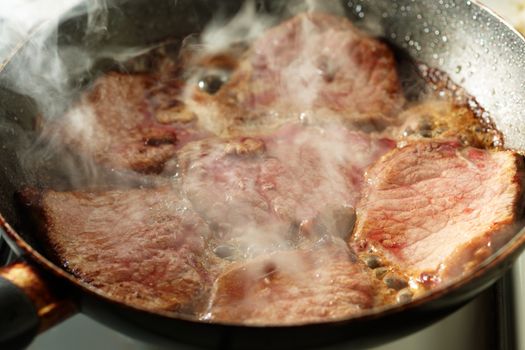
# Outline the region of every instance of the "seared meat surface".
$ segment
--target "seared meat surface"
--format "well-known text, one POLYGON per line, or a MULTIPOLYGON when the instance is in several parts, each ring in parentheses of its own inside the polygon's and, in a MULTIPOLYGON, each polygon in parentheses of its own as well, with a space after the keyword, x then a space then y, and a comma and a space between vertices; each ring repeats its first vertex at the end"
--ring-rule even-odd
POLYGON ((41 222, 44 226, 48 245, 59 258, 64 266, 81 280, 92 285, 113 298, 141 307, 186 312, 194 312, 212 284, 223 263, 207 250, 207 238, 210 234, 208 226, 191 208, 190 204, 180 198, 169 188, 100 192, 63 192, 47 191, 39 196, 29 192, 23 194, 25 203, 38 210, 41 222))
MULTIPOLYGON (((344 216, 342 220, 353 220, 354 209, 362 188, 364 171, 380 157, 395 146, 394 141, 374 137, 360 132, 351 131, 337 124, 321 127, 307 127, 299 125, 288 125, 269 135, 222 140, 210 139, 192 143, 179 152, 184 193, 199 213, 218 228, 222 235, 222 242, 229 241, 236 246, 244 246, 240 252, 254 246, 263 250, 288 247, 294 239, 295 227, 300 228, 306 234, 312 233, 310 229, 313 220, 320 215, 327 215, 332 218, 336 215, 344 216)), ((351 226, 347 225, 338 233, 339 227, 324 227, 328 234, 346 236, 351 232, 351 226)))
MULTIPOLYGON (((62 141, 86 157, 92 158, 96 161, 118 169, 129 169, 142 173, 157 173, 162 171, 165 162, 172 158, 175 154, 176 150, 191 140, 202 138, 206 133, 196 127, 194 120, 187 120, 167 125, 161 124, 154 118, 155 108, 153 102, 147 99, 150 90, 154 88, 154 78, 146 75, 126 75, 118 73, 110 73, 98 79, 77 105, 73 107, 59 123, 58 131, 61 135, 62 141)), ((48 132, 57 132, 55 124, 48 132)))
POLYGON ((195 89, 186 92, 189 97, 187 103, 206 125, 208 129, 219 135, 240 134, 259 132, 262 127, 300 119, 314 120, 335 118, 351 125, 367 128, 379 128, 394 122, 404 103, 393 55, 387 46, 357 30, 350 21, 345 18, 318 13, 309 13, 297 16, 265 32, 252 46, 233 72, 230 80, 216 94, 210 95, 195 89))
POLYGON ((404 101, 399 84, 393 56, 386 46, 358 31, 347 19, 321 14, 309 14, 298 16, 268 31, 244 54, 231 56, 223 55, 199 60, 198 53, 188 54, 175 66, 166 63, 151 74, 135 74, 111 73, 97 79, 91 88, 59 123, 58 129, 55 123, 49 131, 61 134, 62 141, 81 154, 107 166, 119 169, 129 169, 141 173, 161 173, 165 163, 175 156, 176 151, 187 143, 211 135, 225 137, 271 130, 286 122, 311 121, 333 119, 366 128, 381 127, 394 121, 404 101), (211 72, 230 71, 231 77, 224 82, 209 82, 211 72), (184 69, 195 73, 184 76, 184 69), (209 85, 217 85, 210 91, 209 85), (208 81, 206 89, 201 88, 208 81))
POLYGON ((293 251, 279 252, 230 266, 216 281, 211 298, 208 318, 214 321, 223 321, 230 322, 240 320, 247 324, 293 324, 320 321, 327 319, 341 318, 356 314, 376 306, 384 288, 370 274, 362 262, 358 260, 341 239, 333 239, 293 251))
POLYGON ((431 279, 435 282, 448 281, 471 270, 497 250, 514 233, 512 225, 519 218, 521 202, 521 158, 511 151, 494 152, 468 147, 462 147, 457 141, 427 141, 414 143, 388 153, 368 171, 363 197, 358 205, 356 228, 351 242, 364 250, 371 249, 382 254, 392 263, 411 273, 419 280, 431 279))

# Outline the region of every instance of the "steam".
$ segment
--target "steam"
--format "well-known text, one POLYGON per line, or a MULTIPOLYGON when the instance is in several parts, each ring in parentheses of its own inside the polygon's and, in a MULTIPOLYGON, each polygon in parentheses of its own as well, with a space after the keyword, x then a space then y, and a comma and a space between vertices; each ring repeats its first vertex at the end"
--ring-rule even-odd
POLYGON ((3 83, 9 88, 34 99, 44 116, 56 116, 63 112, 66 102, 71 98, 70 73, 66 67, 74 67, 78 72, 88 70, 93 62, 77 48, 70 48, 69 57, 75 56, 75 64, 66 61, 59 50, 57 29, 60 22, 86 13, 90 13, 86 35, 99 33, 105 29, 105 18, 103 14, 108 10, 104 0, 96 0, 90 1, 82 6, 83 0, 60 0, 56 1, 44 0, 23 0, 14 2, 2 2, 0 6, 1 36, 0 53, 5 60, 2 65, 6 67, 3 78, 3 83))
POLYGON ((303 1, 297 0, 292 0, 294 1, 289 1, 287 5, 290 13, 297 14, 303 12, 320 12, 329 13, 334 15, 343 16, 345 12, 342 1, 336 0, 307 0, 303 1))
POLYGON ((225 26, 225 18, 215 18, 207 25, 201 36, 202 48, 206 54, 212 54, 222 52, 228 50, 232 45, 240 43, 247 43, 252 42, 260 36, 266 30, 278 22, 276 17, 258 13, 254 1, 246 1, 238 14, 228 21, 225 26))
MULTIPOLYGON (((204 49, 207 53, 211 54, 223 51, 229 49, 232 44, 241 43, 250 43, 258 38, 269 28, 277 24, 281 18, 282 14, 278 15, 268 15, 257 11, 256 3, 252 0, 245 1, 241 9, 230 21, 223 18, 216 17, 207 25, 201 36, 204 49)), ((340 0, 293 0, 291 1, 282 1, 282 6, 286 9, 282 13, 292 15, 304 12, 321 12, 330 13, 336 15, 344 15, 344 9, 340 0)))
POLYGON ((42 24, 50 21, 56 23, 59 17, 80 3, 82 0, 58 0, 54 1, 44 0, 22 0, 8 3, 4 2, 0 3, 1 20, 2 25, 0 30, 3 40, 1 51, 3 58, 8 51, 9 47, 27 39, 28 35, 37 27, 42 24))
MULTIPOLYGON (((62 181, 68 182, 74 187, 89 182, 96 184, 103 181, 99 165, 87 155, 74 155, 64 150, 63 134, 54 123, 63 117, 79 93, 94 74, 92 70, 97 63, 105 59, 118 63, 125 62, 134 57, 148 52, 152 48, 146 47, 131 47, 123 48, 110 46, 102 49, 92 50, 91 45, 107 36, 107 26, 109 12, 113 5, 107 0, 18 0, 14 1, 0 2, 0 51, 2 76, 0 88, 31 98, 38 112, 37 123, 43 135, 27 146, 27 139, 33 139, 32 130, 23 130, 15 123, 3 121, 9 128, 17 130, 15 138, 11 138, 13 143, 18 143, 16 150, 26 176, 33 182, 38 182, 43 168, 47 168, 51 162, 55 162, 51 167, 61 168, 62 181), (80 43, 73 42, 58 31, 61 24, 79 17, 86 17, 85 27, 77 33, 80 43)), ((85 138, 91 136, 94 118, 88 118, 93 113, 86 106, 80 114, 73 111, 72 125, 73 131, 85 138)), ((33 113, 22 110, 13 113, 33 113)), ((17 120, 25 119, 22 114, 17 120)))
MULTIPOLYGON (((287 127, 267 136, 267 141, 274 146, 267 146, 266 155, 275 162, 281 162, 283 181, 289 181, 289 188, 270 183, 262 186, 275 186, 277 197, 270 199, 261 197, 261 190, 256 182, 258 174, 250 173, 251 169, 242 165, 246 161, 241 158, 238 163, 224 158, 225 146, 214 149, 206 148, 206 155, 188 162, 193 164, 184 181, 187 187, 184 192, 192 197, 195 208, 209 221, 226 231, 225 235, 233 237, 227 243, 235 247, 226 249, 220 246, 221 250, 236 250, 244 259, 295 247, 292 236, 297 234, 300 226, 314 225, 309 222, 315 220, 315 209, 306 208, 296 201, 305 200, 309 203, 319 203, 327 200, 326 193, 331 194, 330 203, 348 203, 348 198, 341 189, 346 187, 346 181, 341 170, 350 163, 358 168, 366 166, 370 156, 365 154, 375 147, 363 149, 358 146, 360 152, 349 152, 344 127, 335 121, 325 130, 312 128, 302 134, 288 134, 287 127), (203 181, 200 174, 220 174, 221 182, 214 184, 210 178, 203 181), (320 178, 315 190, 308 188, 316 181, 304 173, 313 173, 320 178), (225 168, 215 165, 216 159, 227 164, 225 168), (309 162, 316 165, 308 169, 309 162), (284 133, 284 137, 280 139, 279 133, 284 133), (309 178, 301 182, 300 177, 309 178)), ((216 18, 204 29, 200 42, 189 48, 201 58, 228 53, 231 48, 239 43, 252 44, 266 34, 268 29, 284 19, 305 12, 321 12, 343 15, 344 9, 339 1, 294 1, 282 2, 283 10, 277 17, 258 13, 254 1, 247 1, 239 12, 231 19, 216 18)), ((272 62, 272 56, 268 54, 267 66, 279 72, 280 76, 272 88, 287 98, 295 111, 290 115, 282 112, 285 123, 304 123, 307 116, 323 119, 325 111, 311 111, 319 95, 321 74, 313 59, 325 43, 318 40, 307 41, 308 34, 316 30, 315 25, 305 18, 300 24, 301 35, 294 39, 298 42, 281 43, 282 38, 267 38, 271 45, 306 45, 300 50, 301 55, 293 58, 287 67, 280 62, 272 62)), ((185 97, 190 100, 187 104, 203 118, 213 115, 216 120, 223 120, 225 111, 212 102, 191 101, 194 88, 190 85, 185 97)), ((341 233, 332 225, 323 222, 326 236, 339 237, 347 233, 341 233)), ((288 106, 271 106, 269 114, 281 114, 280 108, 286 109, 288 106)), ((342 59, 330 52, 325 52, 336 65, 342 59)), ((301 261, 291 261, 292 257, 284 265, 301 267, 301 261)), ((247 57, 242 55, 240 65, 250 64, 249 52, 247 57)), ((222 136, 224 126, 213 129, 222 136)), ((243 149, 243 144, 233 146, 229 144, 230 148, 243 149)), ((353 216, 349 205, 348 212, 342 215, 353 216)), ((198 81, 198 77, 192 77, 189 81, 198 81)), ((263 127, 258 133, 269 131, 263 127)))
MULTIPOLYGON (((92 52, 87 49, 91 40, 106 36, 110 4, 103 0, 84 2, 80 0, 36 1, 20 1, 17 6, 0 3, 0 12, 4 23, 2 37, 8 41, 0 47, 0 52, 6 57, 4 79, 5 87, 32 98, 36 103, 46 130, 44 141, 40 140, 24 155, 23 164, 30 168, 35 161, 46 163, 59 149, 63 136, 60 132, 53 132, 54 122, 67 113, 71 119, 71 133, 77 135, 80 142, 94 139, 97 121, 93 111, 85 106, 71 108, 71 102, 82 88, 73 78, 90 71, 95 63, 102 58, 110 58, 117 62, 123 62, 145 52, 151 48, 110 48, 92 52), (58 28, 61 22, 87 14, 87 28, 83 36, 84 47, 60 43, 58 28)), ((233 242, 238 245, 244 259, 295 248, 303 238, 291 237, 290 230, 297 236, 301 227, 306 231, 313 231, 305 226, 322 226, 324 230, 318 239, 334 236, 340 238, 341 234, 335 226, 315 217, 315 213, 308 208, 296 209, 286 196, 276 198, 272 208, 244 208, 250 211, 261 209, 267 210, 264 219, 271 221, 262 224, 249 214, 245 216, 240 215, 245 204, 242 199, 226 193, 227 198, 219 198, 218 203, 230 208, 225 209, 231 215, 231 222, 223 222, 227 234, 234 235, 233 242), (277 220, 270 211, 275 211, 282 221, 277 220)), ((300 201, 301 190, 316 192, 306 196, 311 203, 327 199, 314 194, 332 193, 337 200, 346 201, 345 195, 340 192, 346 181, 340 171, 345 164, 353 161, 359 168, 364 161, 360 155, 349 154, 344 141, 345 135, 340 134, 341 126, 337 125, 326 135, 319 129, 314 130, 313 135, 300 135, 290 146, 295 162, 287 175, 292 183, 295 199, 300 201), (310 168, 309 172, 323 171, 316 189, 303 187, 315 185, 315 181, 295 182, 293 170, 300 170, 303 159, 318 164, 319 169, 310 168), (306 159, 304 154, 310 154, 316 157, 306 159)), ((228 50, 237 43, 250 44, 257 40, 271 27, 284 19, 280 16, 263 15, 256 10, 255 2, 247 1, 238 14, 231 19, 214 18, 201 35, 197 44, 200 56, 215 55, 228 50)), ((319 70, 308 56, 313 55, 321 43, 316 40, 303 50, 304 56, 298 57, 285 71, 280 87, 281 93, 288 94, 295 105, 310 109, 318 95, 319 70), (311 81, 302 91, 295 88, 311 81)), ((301 12, 320 11, 343 15, 344 11, 340 1, 300 1, 282 2, 284 18, 301 12)), ((88 173, 93 183, 99 182, 98 170, 100 166, 93 158, 81 156, 81 163, 65 157, 61 165, 68 174, 74 186, 81 182, 75 180, 79 173, 88 173)), ((291 254, 274 261, 277 267, 293 274, 303 269, 309 269, 297 255, 291 254)), ((288 150, 276 145, 275 157, 280 158, 284 165, 288 150)), ((311 23, 304 21, 300 40, 305 40, 311 28, 311 23)), ((223 208, 216 206, 199 214, 210 217, 218 207, 220 220, 223 208)), ((241 180, 234 173, 227 182, 234 186, 241 180)), ((316 254, 321 258, 323 249, 316 254)), ((287 191, 282 185, 279 191, 287 191)), ((231 176, 226 171, 223 176, 231 176)), ((95 218, 88 218, 91 223, 95 218)))
MULTIPOLYGON (((154 147, 170 147, 172 141, 163 134, 155 140, 156 133, 175 133, 179 142, 179 129, 194 124, 206 130, 209 142, 195 139, 174 157, 177 170, 184 169, 183 158, 190 164, 183 177, 167 171, 158 175, 133 174, 133 178, 171 185, 183 196, 187 196, 193 207, 215 231, 209 243, 218 257, 243 262, 263 256, 277 256, 272 266, 290 276, 308 276, 323 274, 316 265, 326 256, 329 262, 335 245, 354 263, 354 258, 345 242, 346 236, 351 232, 363 174, 367 168, 393 146, 378 137, 352 131, 356 126, 329 108, 318 108, 318 100, 327 101, 340 91, 323 90, 334 78, 335 72, 354 73, 346 51, 357 35, 339 23, 319 34, 321 26, 303 15, 294 23, 295 37, 270 38, 269 43, 260 40, 272 26, 302 12, 320 12, 344 16, 343 2, 334 0, 280 1, 280 15, 261 14, 254 1, 247 1, 236 16, 229 18, 215 17, 199 35, 193 34, 183 41, 178 63, 165 64, 171 68, 156 73, 152 88, 174 88, 173 80, 185 79, 183 93, 167 89, 170 100, 165 106, 146 107, 148 114, 147 126, 155 129, 152 133, 154 147), (191 66, 206 58, 228 54, 237 45, 246 46, 234 59, 233 68, 211 67, 212 78, 228 69, 233 82, 255 65, 252 55, 265 57, 263 64, 272 78, 256 77, 253 91, 229 90, 234 101, 225 104, 200 90, 203 71, 191 66), (254 135, 230 123, 234 119, 254 118, 258 134, 254 135), (316 250, 315 262, 306 264, 301 254, 280 254, 299 249, 305 251, 316 250), (291 45, 299 48, 287 57, 278 56, 291 45), (255 95, 253 106, 245 107, 243 97, 255 95), (256 91, 260 82, 267 83, 269 91, 256 91), (155 118, 160 112, 169 120, 166 124, 155 118), (257 118, 262 116, 272 122, 257 124, 257 118), (178 64, 182 73, 170 77, 178 64), (265 105, 263 100, 269 96, 274 99, 265 105), (175 115, 176 122, 168 122, 175 115)), ((152 47, 110 47, 90 51, 90 45, 107 35, 111 5, 104 0, 26 1, 14 6, 0 3, 0 21, 4 22, 0 52, 6 58, 3 87, 33 98, 41 115, 43 137, 22 155, 22 164, 31 170, 35 162, 46 163, 53 156, 63 151, 65 135, 56 123, 65 120, 75 143, 84 143, 79 149, 94 153, 100 138, 111 138, 97 119, 97 110, 80 93, 85 84, 77 78, 84 75, 91 79, 95 64, 105 58, 122 63, 150 51, 152 47), (57 29, 61 22, 87 14, 87 29, 82 33, 81 44, 75 45, 60 37, 57 29)), ((79 154, 61 158, 61 165, 73 187, 109 186, 98 172, 107 166, 91 155, 79 154), (80 173, 88 175, 88 186, 77 178, 80 173)), ((123 120, 140 108, 130 102, 131 106, 110 106, 117 117, 119 107, 123 120)), ((119 174, 115 182, 118 186, 133 187, 138 185, 119 174)), ((105 154, 106 158, 113 160, 134 151, 131 146, 120 154, 105 154)), ((96 229, 97 217, 85 218, 91 229, 96 229)), ((147 147, 151 140, 147 134, 139 146, 147 147)), ((123 133, 133 126, 119 124, 123 133)), ((331 275, 327 273, 327 282, 322 278, 318 282, 330 283, 331 275)), ((108 141, 107 153, 111 153, 113 145, 108 141)), ((339 113, 360 113, 353 110, 339 113)), ((229 84, 227 77, 220 83, 229 84)))

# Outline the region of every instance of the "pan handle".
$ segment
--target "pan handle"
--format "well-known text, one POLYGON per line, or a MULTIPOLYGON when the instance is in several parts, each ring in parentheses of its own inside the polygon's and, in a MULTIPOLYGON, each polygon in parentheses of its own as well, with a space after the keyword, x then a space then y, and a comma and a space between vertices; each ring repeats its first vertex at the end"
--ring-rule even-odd
POLYGON ((28 346, 35 336, 76 313, 77 309, 74 302, 62 296, 49 286, 53 285, 47 281, 38 270, 26 262, 16 262, 0 269, 0 349, 22 349, 28 346))

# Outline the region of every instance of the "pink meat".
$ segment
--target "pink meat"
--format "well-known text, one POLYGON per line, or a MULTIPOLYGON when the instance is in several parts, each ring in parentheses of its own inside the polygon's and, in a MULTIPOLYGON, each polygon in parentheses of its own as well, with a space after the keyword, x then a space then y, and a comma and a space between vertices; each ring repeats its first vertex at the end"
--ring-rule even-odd
POLYGON ((177 311, 192 313, 198 310, 217 274, 222 268, 222 261, 208 251, 206 239, 210 234, 208 227, 192 210, 190 205, 169 188, 128 190, 103 192, 64 192, 46 191, 35 201, 35 194, 25 192, 26 204, 40 213, 40 221, 49 247, 66 268, 82 280, 89 283, 114 299, 148 309, 177 311))
MULTIPOLYGON (((120 170, 128 169, 143 173, 157 173, 162 171, 164 164, 174 156, 177 150, 190 141, 202 138, 208 134, 201 129, 190 119, 165 125, 158 121, 157 113, 166 113, 168 100, 177 103, 176 91, 167 92, 165 82, 158 83, 162 88, 157 87, 153 76, 143 75, 127 75, 119 73, 110 73, 96 80, 89 91, 84 94, 80 100, 57 124, 53 123, 48 126, 46 133, 56 133, 62 141, 85 157, 92 158, 97 162, 120 170)), ((185 114, 182 108, 177 114, 185 114)))
MULTIPOLYGON (((318 214, 327 210, 346 208, 350 216, 359 197, 363 182, 363 175, 368 166, 395 145, 391 140, 377 139, 366 134, 352 131, 337 125, 326 126, 322 128, 293 125, 282 128, 274 134, 253 138, 241 138, 227 141, 207 140, 189 145, 180 152, 179 157, 183 171, 183 190, 199 213, 228 237, 237 237, 249 245, 255 242, 257 246, 275 247, 287 243, 295 227, 308 225, 318 214)), ((338 232, 343 236, 349 232, 338 232)))
MULTIPOLYGON (((264 87, 260 95, 265 96, 262 104, 272 105, 276 103, 286 105, 292 110, 298 111, 321 108, 359 119, 370 117, 391 120, 399 110, 403 101, 397 76, 393 55, 385 45, 359 31, 345 18, 319 13, 309 13, 300 15, 270 30, 256 42, 253 48, 254 54, 252 62, 255 87, 264 87)), ((253 100, 258 101, 256 93, 253 100)))
POLYGON ((306 120, 316 123, 323 120, 336 119, 355 126, 381 127, 394 121, 404 102, 397 75, 394 58, 387 46, 357 30, 346 18, 317 13, 299 15, 264 33, 244 55, 230 57, 228 52, 205 56, 195 68, 195 54, 183 52, 177 64, 166 58, 158 62, 156 69, 146 74, 125 74, 112 72, 97 79, 58 123, 51 123, 46 130, 50 138, 59 139, 80 154, 112 168, 131 170, 142 173, 161 173, 165 165, 185 143, 213 135, 225 137, 267 132, 291 121, 306 120), (205 70, 231 70, 231 78, 216 94, 200 91, 197 83, 205 70))
POLYGON ((511 151, 490 151, 460 146, 457 142, 429 141, 410 144, 404 148, 391 151, 368 171, 363 197, 358 205, 356 226, 352 242, 362 249, 368 248, 381 253, 392 263, 407 271, 423 282, 439 282, 457 277, 471 270, 490 255, 507 240, 519 215, 519 201, 521 194, 520 157, 511 151))
POLYGON ((264 325, 271 324, 297 324, 355 316, 375 306, 376 298, 381 292, 382 287, 379 282, 370 277, 365 267, 355 259, 342 240, 327 242, 309 248, 275 253, 233 265, 219 276, 214 286, 210 302, 210 308, 207 317, 212 320, 233 323, 264 325))
POLYGON ((317 120, 335 118, 351 124, 370 128, 383 127, 394 122, 404 103, 404 99, 398 78, 395 61, 392 53, 386 45, 356 29, 348 19, 321 13, 309 13, 299 15, 265 32, 252 46, 244 58, 240 60, 229 82, 213 95, 190 91, 187 103, 205 124, 208 129, 219 135, 241 134, 288 121, 303 118, 313 121, 317 120))

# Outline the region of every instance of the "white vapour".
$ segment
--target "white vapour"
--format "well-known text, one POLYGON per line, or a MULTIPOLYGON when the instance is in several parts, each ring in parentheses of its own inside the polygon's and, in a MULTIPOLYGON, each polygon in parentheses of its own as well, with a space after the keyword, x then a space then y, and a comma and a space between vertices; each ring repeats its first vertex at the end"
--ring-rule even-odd
POLYGON ((240 43, 251 42, 258 38, 264 31, 276 23, 277 18, 274 16, 264 15, 257 12, 254 1, 246 1, 240 11, 230 20, 226 24, 224 19, 220 18, 216 18, 207 25, 201 36, 203 48, 208 55, 226 50, 233 44, 240 43))
MULTIPOLYGON (((33 98, 43 115, 52 117, 61 111, 65 102, 70 95, 72 89, 68 86, 70 73, 66 68, 63 55, 67 50, 59 51, 57 30, 60 21, 77 16, 88 13, 88 23, 86 34, 105 30, 105 26, 107 7, 105 0, 19 0, 0 2, 0 36, 2 40, 0 44, 0 58, 3 70, 2 85, 33 98)), ((78 52, 74 55, 66 55, 70 58, 75 55, 75 69, 82 70, 88 69, 93 62, 86 56, 78 52)))

